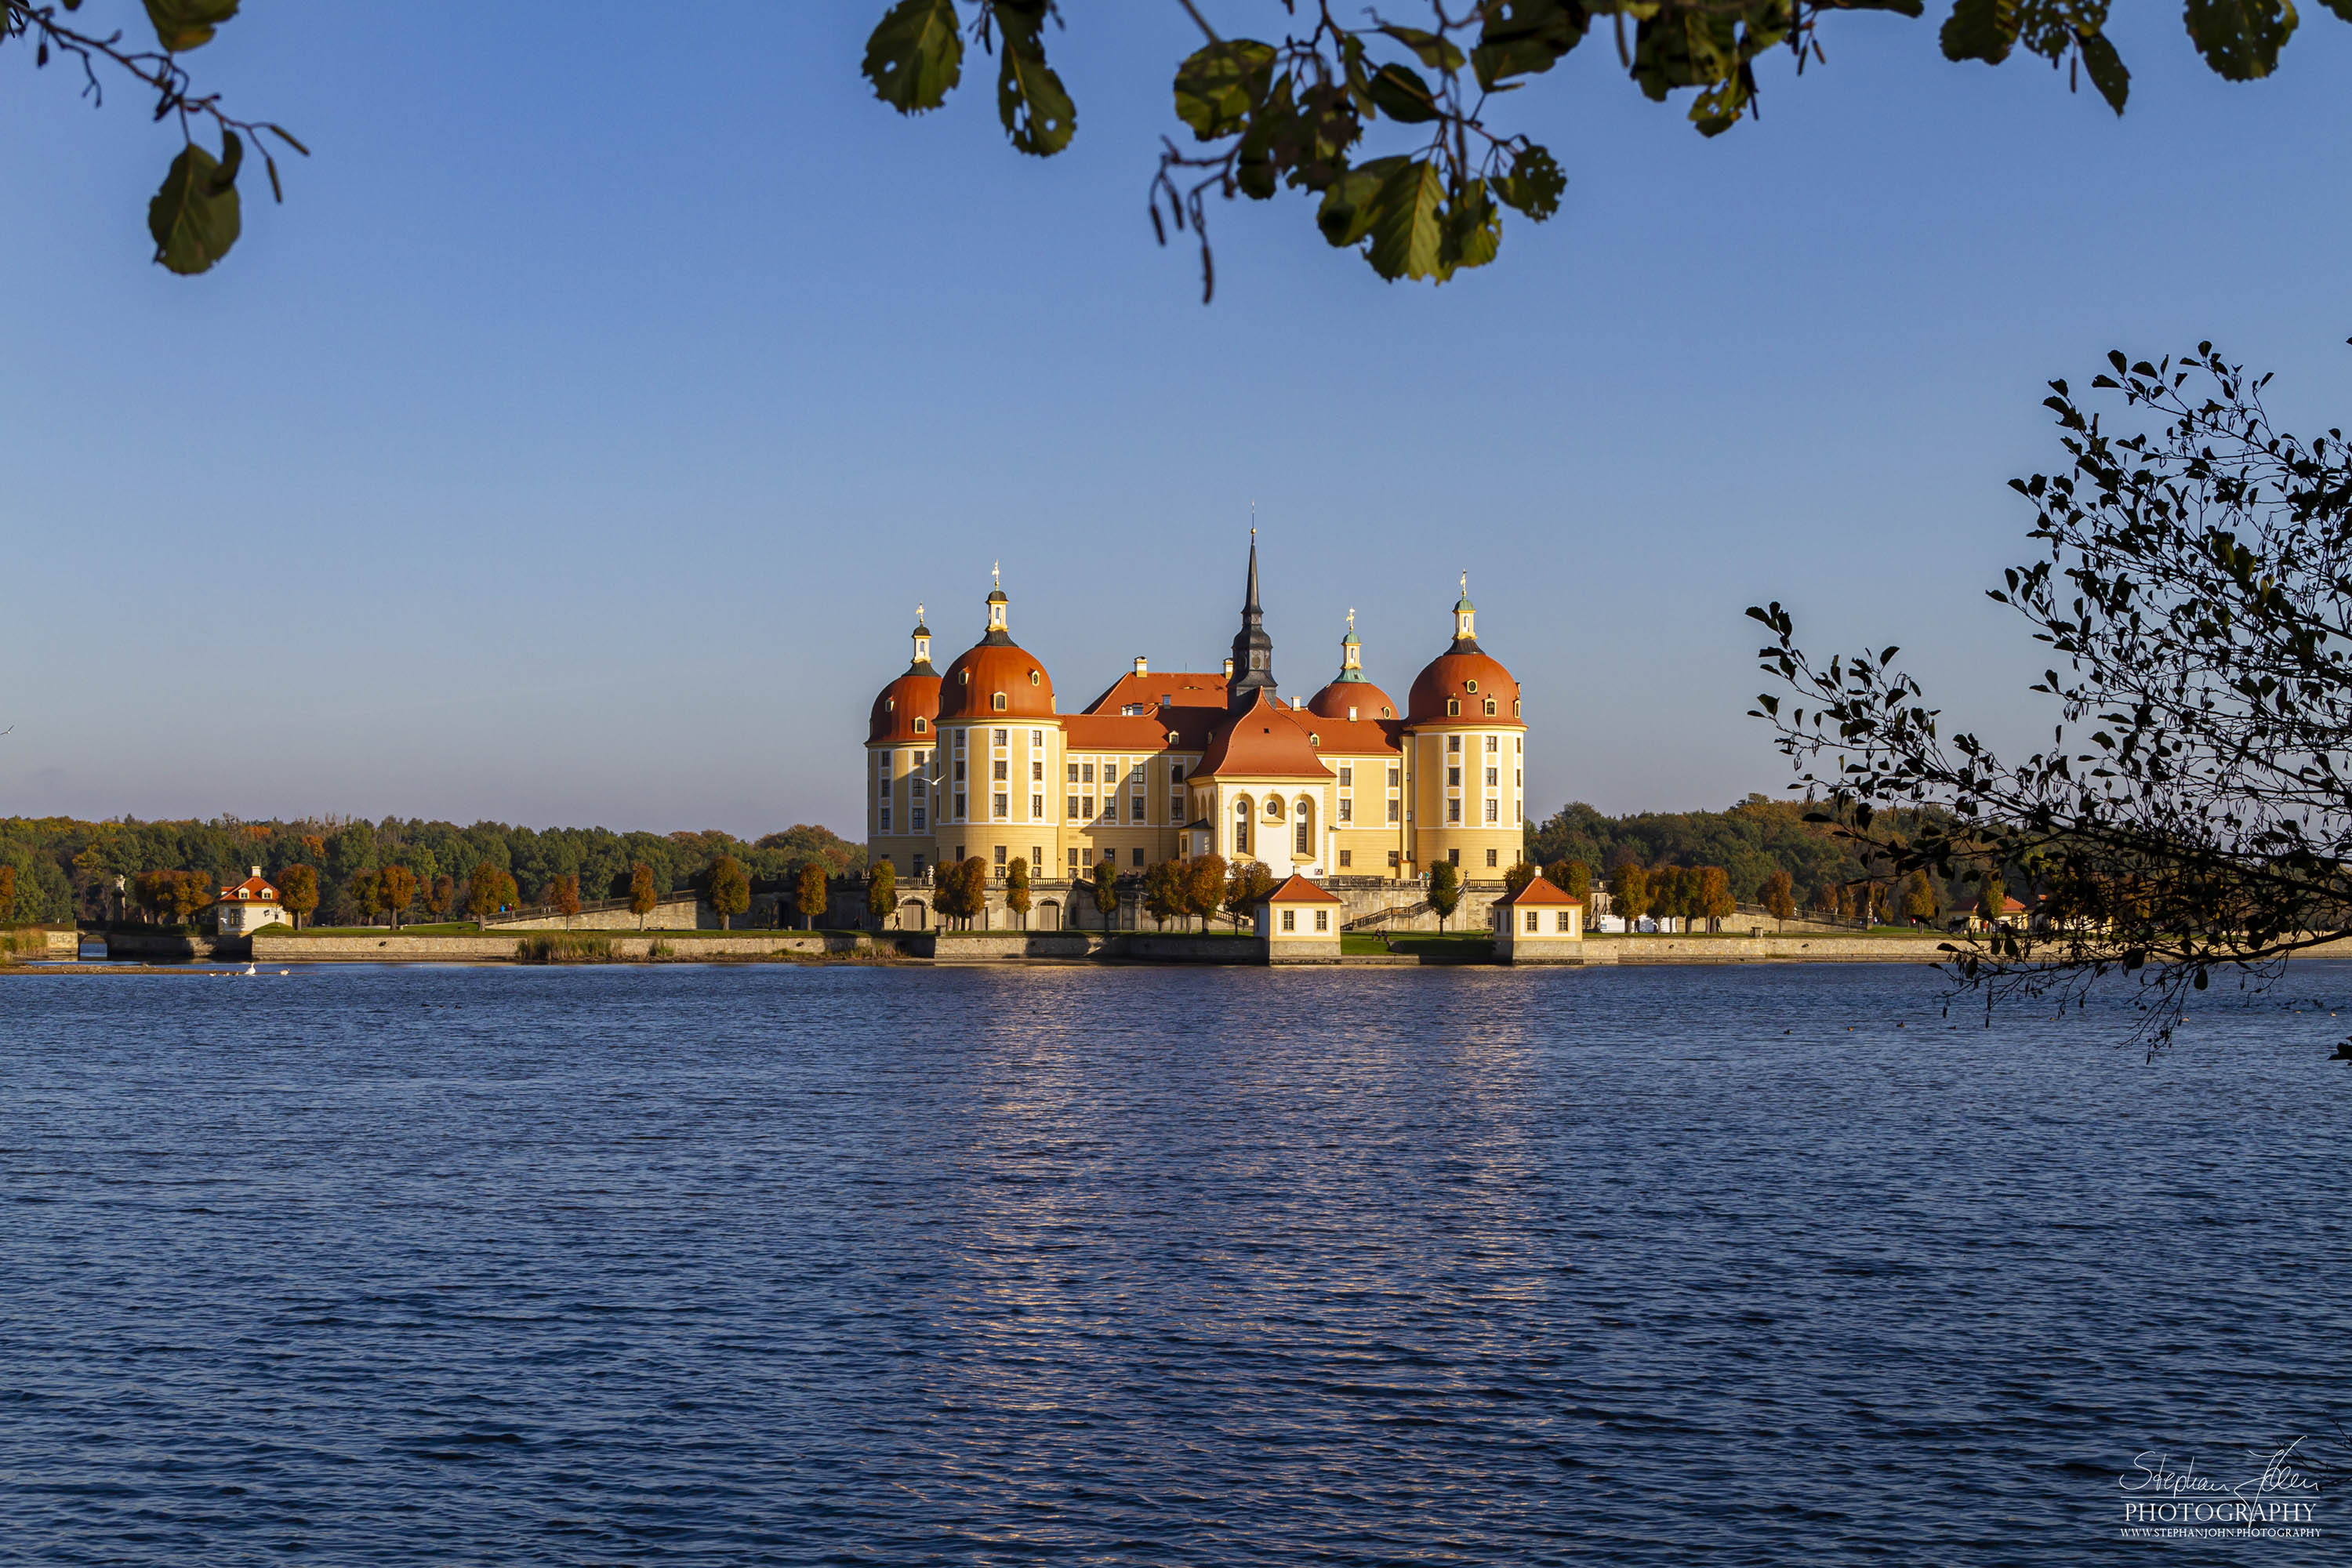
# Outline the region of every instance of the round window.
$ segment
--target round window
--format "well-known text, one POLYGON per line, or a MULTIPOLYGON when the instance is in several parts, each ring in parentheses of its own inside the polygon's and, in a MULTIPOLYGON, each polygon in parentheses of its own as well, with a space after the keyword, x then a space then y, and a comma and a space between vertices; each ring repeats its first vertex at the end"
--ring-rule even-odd
POLYGON ((1029 673, 1029 679, 1034 688, 1041 684, 1041 676, 1039 671, 1033 668, 1029 673))
POLYGON ((1477 690, 1477 683, 1475 679, 1465 680, 1465 691, 1475 694, 1477 690))
POLYGON ((1269 799, 1265 805, 1265 814, 1269 819, 1279 819, 1283 814, 1283 804, 1277 799, 1269 799))

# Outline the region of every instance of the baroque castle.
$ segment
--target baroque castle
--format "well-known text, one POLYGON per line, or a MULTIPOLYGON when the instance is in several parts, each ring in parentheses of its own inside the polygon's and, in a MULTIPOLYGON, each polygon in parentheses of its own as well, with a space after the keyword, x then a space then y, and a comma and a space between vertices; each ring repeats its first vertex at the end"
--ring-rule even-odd
MULTIPOLYGON (((1064 715, 1044 663, 1013 641, 1002 583, 988 595, 985 634, 939 672, 919 612, 911 664, 874 699, 866 751, 869 863, 888 858, 900 877, 921 882, 941 865, 980 857, 1001 882, 1012 859, 1025 858, 1039 882, 1072 879, 1108 860, 1128 872, 1172 858, 1211 853, 1266 865, 1277 879, 1416 880, 1441 860, 1458 866, 1465 883, 1499 882, 1523 847, 1525 733, 1520 687, 1505 667, 1480 648, 1465 577, 1449 646, 1419 671, 1401 705, 1365 676, 1351 612, 1336 676, 1303 704, 1280 699, 1260 602, 1255 537, 1240 626, 1222 671, 1152 671, 1144 658, 1079 710, 1064 715)), ((1039 911, 1051 923, 1059 910, 1049 901, 1039 911)))

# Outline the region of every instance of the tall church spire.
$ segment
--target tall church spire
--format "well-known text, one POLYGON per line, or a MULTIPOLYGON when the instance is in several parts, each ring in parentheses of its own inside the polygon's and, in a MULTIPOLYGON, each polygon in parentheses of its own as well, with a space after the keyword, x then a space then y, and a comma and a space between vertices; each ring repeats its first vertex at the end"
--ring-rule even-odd
POLYGON ((1263 613, 1260 602, 1255 532, 1253 528, 1248 563, 1247 584, 1241 627, 1233 643, 1233 671, 1228 687, 1228 707, 1234 712, 1248 707, 1261 689, 1271 698, 1276 692, 1271 640, 1263 628, 1263 613))

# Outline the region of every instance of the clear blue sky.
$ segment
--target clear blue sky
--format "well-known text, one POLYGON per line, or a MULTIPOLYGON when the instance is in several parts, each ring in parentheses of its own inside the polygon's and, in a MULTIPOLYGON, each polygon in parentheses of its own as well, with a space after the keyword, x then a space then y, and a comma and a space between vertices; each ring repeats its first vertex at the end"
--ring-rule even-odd
MULTIPOLYGON (((882 3, 675 6, 666 32, 635 5, 374 7, 253 1, 194 64, 242 110, 283 119, 315 149, 273 208, 248 179, 245 240, 215 275, 184 281, 149 264, 143 207, 171 149, 131 94, 90 110, 66 72, 0 55, 0 188, 11 239, 0 316, 0 514, 9 646, 0 813, 408 816, 751 833, 809 819, 855 833, 866 706, 903 661, 919 598, 949 654, 979 634, 991 560, 1003 558, 1016 636, 1045 659, 1071 708, 1142 653, 1161 665, 1208 666, 1234 631, 1251 500, 1259 503, 1269 625, 1286 691, 1303 698, 1328 676, 1352 605, 1374 678, 1399 692, 1444 641, 1456 573, 1469 569, 1486 644, 1527 687, 1532 807, 1583 798, 1612 811, 1719 805, 1788 778, 1754 721, 1751 603, 1780 597, 1822 643, 1902 642, 1950 710, 1997 738, 2047 733, 2022 689, 2037 652, 1981 595, 2029 523, 2006 479, 2055 462, 2042 383, 2090 374, 2111 344, 2153 353, 2205 337, 2281 373, 2277 405, 2305 425, 2345 423, 2352 385, 2345 275, 2352 232, 2352 32, 2314 5, 2273 81, 2233 87, 2204 72, 2169 5, 2124 6, 2112 30, 2137 76, 2124 120, 2030 60, 1992 70, 1942 62, 1932 18, 1832 17, 1826 68, 1766 67, 1765 118, 1709 143, 1630 87, 1599 38, 1512 104, 1571 176, 1559 218, 1508 227, 1501 264, 1444 287, 1385 283, 1318 237, 1304 197, 1218 208, 1219 300, 1203 310, 1191 254, 1153 246, 1142 202, 1187 26, 1177 5, 1071 1, 1056 58, 1080 105, 1072 152, 1040 163, 1005 146, 985 76, 939 115, 907 122, 867 97, 856 64, 882 3)), ((1272 0, 1211 6, 1235 31, 1271 26, 1272 0)), ((83 16, 140 25, 129 0, 94 0, 83 16)))

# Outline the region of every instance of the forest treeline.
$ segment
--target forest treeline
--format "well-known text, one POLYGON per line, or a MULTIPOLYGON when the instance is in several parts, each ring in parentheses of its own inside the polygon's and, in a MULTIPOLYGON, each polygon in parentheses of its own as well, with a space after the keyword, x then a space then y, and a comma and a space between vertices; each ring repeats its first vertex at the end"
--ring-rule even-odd
POLYGON ((352 889, 368 875, 391 867, 404 868, 425 888, 445 876, 462 883, 484 863, 513 878, 521 900, 535 901, 562 878, 576 878, 580 896, 587 900, 626 896, 634 867, 647 866, 658 892, 690 888, 723 856, 739 863, 753 879, 784 879, 814 863, 833 876, 863 871, 866 851, 821 826, 801 825, 747 842, 722 832, 620 833, 604 828, 532 828, 487 822, 471 825, 388 817, 378 823, 326 818, 289 821, 139 822, 0 817, 0 865, 15 868, 13 907, 0 910, 0 921, 58 922, 112 914, 115 880, 159 871, 191 871, 220 887, 240 882, 256 864, 273 878, 292 865, 310 865, 319 875, 318 924, 355 924, 362 911, 352 889))
MULTIPOLYGON (((1794 900, 1802 910, 1819 909, 1822 889, 1846 889, 1850 913, 1861 910, 1853 890, 1891 882, 1883 864, 1874 872, 1828 824, 1805 820, 1818 805, 1754 794, 1726 810, 1635 814, 1612 818, 1583 803, 1570 803, 1528 834, 1528 858, 1540 864, 1581 860, 1600 878, 1628 860, 1647 867, 1723 868, 1733 897, 1742 903, 1762 904, 1766 881, 1778 870, 1790 874, 1794 900)), ((1974 896, 1975 889, 1937 883, 1928 890, 1941 911, 1974 896)))

